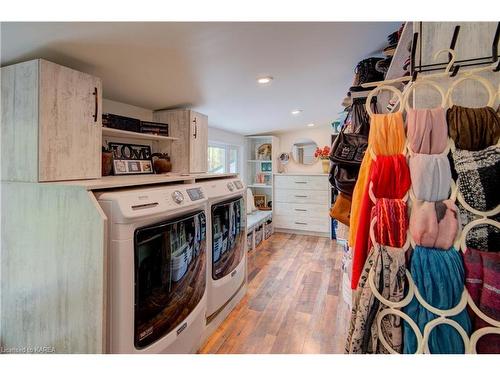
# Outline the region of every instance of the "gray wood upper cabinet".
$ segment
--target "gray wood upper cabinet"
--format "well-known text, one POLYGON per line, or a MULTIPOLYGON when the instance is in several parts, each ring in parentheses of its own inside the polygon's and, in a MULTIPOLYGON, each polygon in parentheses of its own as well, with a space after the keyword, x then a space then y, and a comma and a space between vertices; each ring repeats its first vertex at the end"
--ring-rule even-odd
POLYGON ((207 172, 208 166, 208 116, 186 109, 177 109, 175 110, 160 110, 154 112, 153 117, 155 121, 165 122, 169 124, 170 136, 178 138, 180 140, 171 142, 171 151, 172 171, 180 173, 203 173, 207 172))
POLYGON ((40 182, 97 178, 101 178, 101 153, 102 123, 101 118, 102 88, 100 79, 78 71, 42 59, 38 59, 1 68, 2 124, 2 156, 3 180, 13 181, 40 182))

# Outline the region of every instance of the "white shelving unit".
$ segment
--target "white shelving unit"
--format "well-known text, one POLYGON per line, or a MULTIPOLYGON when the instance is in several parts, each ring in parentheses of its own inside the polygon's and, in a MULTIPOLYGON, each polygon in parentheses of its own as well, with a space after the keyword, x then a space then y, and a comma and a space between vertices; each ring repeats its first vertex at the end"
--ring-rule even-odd
POLYGON ((273 199, 273 191, 272 187, 273 181, 272 174, 277 172, 277 160, 279 152, 279 141, 277 137, 269 135, 264 135, 260 136, 246 136, 246 156, 245 160, 246 166, 245 181, 247 187, 251 188, 254 195, 266 195, 267 202, 272 201, 273 199), (257 152, 259 147, 265 144, 271 144, 271 155, 265 159, 260 159, 257 152), (259 183, 257 180, 257 175, 262 174, 266 179, 266 183, 259 183))

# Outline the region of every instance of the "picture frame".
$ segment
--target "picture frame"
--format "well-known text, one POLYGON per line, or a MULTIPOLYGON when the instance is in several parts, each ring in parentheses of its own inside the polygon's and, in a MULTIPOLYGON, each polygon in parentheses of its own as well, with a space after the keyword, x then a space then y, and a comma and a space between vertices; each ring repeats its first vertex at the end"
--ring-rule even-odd
POLYGON ((261 172, 272 172, 272 163, 270 162, 262 162, 261 165, 261 172))
POLYGON ((267 199, 266 195, 260 195, 256 194, 255 196, 254 194, 254 202, 256 207, 258 208, 262 208, 267 206, 267 199))
POLYGON ((131 144, 125 143, 111 142, 107 144, 112 153, 113 163, 113 174, 116 175, 152 174, 154 173, 153 169, 151 148, 149 145, 131 144))

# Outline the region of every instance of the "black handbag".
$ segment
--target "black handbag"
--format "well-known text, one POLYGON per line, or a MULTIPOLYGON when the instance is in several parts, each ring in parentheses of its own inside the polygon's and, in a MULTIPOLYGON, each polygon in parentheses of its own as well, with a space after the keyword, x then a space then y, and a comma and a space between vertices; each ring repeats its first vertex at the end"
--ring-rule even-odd
POLYGON ((375 67, 377 62, 385 59, 381 58, 372 57, 363 60, 358 63, 355 69, 355 78, 352 86, 358 86, 366 83, 380 81, 384 80, 384 74, 376 70, 375 67))
POLYGON ((368 145, 368 136, 361 134, 346 134, 342 131, 337 137, 332 145, 331 151, 329 157, 331 161, 335 164, 352 166, 361 164, 363 157, 368 145))
POLYGON ((359 166, 343 166, 333 164, 330 174, 330 182, 338 191, 343 193, 349 196, 352 196, 353 192, 357 179, 359 171, 359 166))

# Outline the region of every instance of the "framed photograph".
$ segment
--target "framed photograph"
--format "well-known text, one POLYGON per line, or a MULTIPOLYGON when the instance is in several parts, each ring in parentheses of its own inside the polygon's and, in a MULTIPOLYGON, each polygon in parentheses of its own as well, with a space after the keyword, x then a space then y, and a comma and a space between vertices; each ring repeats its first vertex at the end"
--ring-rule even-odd
POLYGON ((266 195, 254 195, 254 202, 256 207, 259 208, 266 207, 267 205, 267 200, 266 195))
POLYGON ((267 160, 271 161, 272 157, 272 145, 269 143, 264 143, 257 148, 257 160, 267 160))
POLYGON ((130 144, 111 142, 108 144, 113 156, 113 174, 116 175, 139 174, 152 174, 153 172, 151 153, 151 147, 147 145, 130 144))

